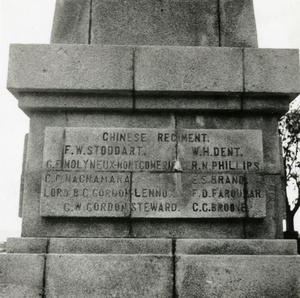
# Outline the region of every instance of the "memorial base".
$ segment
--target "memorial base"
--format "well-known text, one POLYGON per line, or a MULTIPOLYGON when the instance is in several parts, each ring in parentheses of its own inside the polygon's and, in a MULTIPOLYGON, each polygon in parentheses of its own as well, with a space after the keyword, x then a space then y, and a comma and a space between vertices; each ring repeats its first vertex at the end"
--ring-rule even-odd
POLYGON ((300 280, 299 275, 300 259, 297 255, 297 244, 295 240, 256 240, 236 239, 232 240, 218 239, 173 239, 93 238, 9 238, 7 245, 7 254, 0 254, 1 265, 0 292, 3 297, 298 297, 300 293, 300 280))

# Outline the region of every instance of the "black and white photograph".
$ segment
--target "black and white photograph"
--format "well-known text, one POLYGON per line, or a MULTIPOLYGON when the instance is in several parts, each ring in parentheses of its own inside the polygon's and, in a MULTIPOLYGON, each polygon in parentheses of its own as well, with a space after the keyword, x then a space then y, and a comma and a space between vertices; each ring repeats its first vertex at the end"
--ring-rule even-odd
POLYGON ((208 297, 240 298, 245 297, 300 298, 300 90, 299 71, 300 27, 300 0, 0 0, 1 63, 0 82, 1 103, 0 116, 0 297, 121 297, 201 298, 208 297))

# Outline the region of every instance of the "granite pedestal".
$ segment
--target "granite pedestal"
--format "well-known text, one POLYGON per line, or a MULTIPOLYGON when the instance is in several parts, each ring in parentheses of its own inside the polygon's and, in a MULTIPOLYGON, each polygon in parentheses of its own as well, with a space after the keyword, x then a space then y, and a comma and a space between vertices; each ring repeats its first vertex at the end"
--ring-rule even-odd
POLYGON ((291 297, 299 297, 299 260, 296 241, 283 239, 282 224, 285 210, 284 175, 280 142, 277 132, 277 122, 299 91, 299 59, 297 49, 257 49, 256 33, 252 1, 161 1, 66 1, 58 1, 50 45, 11 45, 7 88, 18 98, 19 106, 30 118, 30 130, 25 142, 20 214, 22 218, 22 237, 8 239, 6 255, 1 255, 1 293, 7 297, 291 297), (25 279, 27 266, 33 272, 25 279))

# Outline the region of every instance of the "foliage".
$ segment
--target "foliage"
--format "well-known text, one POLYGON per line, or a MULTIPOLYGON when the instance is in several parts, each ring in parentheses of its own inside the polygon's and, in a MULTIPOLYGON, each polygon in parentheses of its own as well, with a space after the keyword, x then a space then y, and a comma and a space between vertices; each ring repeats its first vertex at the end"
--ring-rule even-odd
POLYGON ((286 185, 293 185, 295 190, 297 191, 297 196, 288 196, 287 221, 287 230, 294 230, 293 219, 295 214, 299 208, 300 204, 300 149, 299 145, 300 139, 300 111, 296 110, 294 111, 290 111, 283 116, 280 120, 279 125, 279 133, 282 139, 283 156, 284 160, 285 167, 286 185))

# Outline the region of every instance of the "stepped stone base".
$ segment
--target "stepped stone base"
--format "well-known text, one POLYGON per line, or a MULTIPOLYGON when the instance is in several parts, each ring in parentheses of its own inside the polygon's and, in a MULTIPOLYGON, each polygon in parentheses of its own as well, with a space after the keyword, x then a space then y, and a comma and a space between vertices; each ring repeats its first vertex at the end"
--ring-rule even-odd
POLYGON ((137 238, 34 238, 23 238, 8 238, 7 245, 7 253, 30 253, 41 254, 45 253, 62 254, 163 254, 170 255, 175 254, 198 255, 214 254, 223 255, 297 255, 297 244, 296 240, 280 240, 232 239, 179 239, 175 240, 169 239, 137 238))
POLYGON ((300 259, 297 255, 297 243, 293 240, 267 240, 183 239, 174 240, 168 239, 96 238, 9 238, 7 245, 7 254, 0 254, 1 271, 0 280, 0 297, 7 297, 67 297, 201 297, 299 297, 300 293, 300 259))

